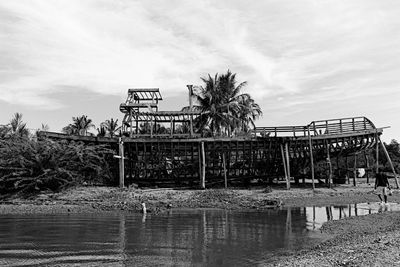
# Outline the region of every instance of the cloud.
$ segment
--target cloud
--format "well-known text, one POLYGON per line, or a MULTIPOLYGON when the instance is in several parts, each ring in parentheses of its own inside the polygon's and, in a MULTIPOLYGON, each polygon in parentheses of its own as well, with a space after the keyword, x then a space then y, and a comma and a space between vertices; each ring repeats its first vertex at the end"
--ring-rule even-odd
POLYGON ((308 109, 308 105, 316 103, 323 108, 323 103, 335 101, 350 101, 353 97, 367 102, 378 95, 395 92, 400 81, 399 69, 400 61, 400 22, 398 16, 400 5, 395 1, 380 2, 376 1, 261 1, 249 3, 244 1, 80 1, 1 1, 0 6, 0 101, 46 109, 58 108, 63 101, 56 98, 56 92, 64 92, 66 88, 84 88, 95 94, 124 96, 128 87, 160 87, 164 95, 179 95, 186 91, 185 85, 201 83, 199 77, 230 69, 237 74, 238 81, 248 81, 247 89, 260 103, 266 113, 285 107, 300 111, 308 109))

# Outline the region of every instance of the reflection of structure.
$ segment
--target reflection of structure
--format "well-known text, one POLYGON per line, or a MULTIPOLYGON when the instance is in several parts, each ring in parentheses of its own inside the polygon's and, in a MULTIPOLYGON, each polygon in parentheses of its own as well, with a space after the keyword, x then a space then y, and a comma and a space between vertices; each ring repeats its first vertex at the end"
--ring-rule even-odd
MULTIPOLYGON (((124 115, 122 132, 131 138, 161 138, 165 137, 176 138, 188 138, 198 136, 193 133, 193 120, 197 118, 201 113, 188 110, 190 111, 158 111, 158 104, 162 97, 158 88, 147 88, 145 89, 129 89, 127 100, 120 105, 120 110, 124 115), (177 130, 177 125, 181 127, 177 130)), ((189 89, 190 94, 189 97, 191 100, 191 86, 189 89)))
POLYGON ((307 228, 310 230, 314 230, 319 229, 322 225, 324 223, 331 220, 337 220, 342 219, 347 217, 368 215, 387 211, 400 211, 400 204, 394 203, 390 203, 390 205, 381 205, 376 202, 373 203, 363 203, 342 205, 321 207, 305 207, 305 212, 307 216, 307 228))

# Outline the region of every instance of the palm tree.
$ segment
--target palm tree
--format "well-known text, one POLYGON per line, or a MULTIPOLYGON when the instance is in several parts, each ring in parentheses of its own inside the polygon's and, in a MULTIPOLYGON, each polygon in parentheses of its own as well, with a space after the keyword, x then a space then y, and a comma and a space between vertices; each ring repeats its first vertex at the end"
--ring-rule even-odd
POLYGON ((88 135, 88 130, 92 128, 94 128, 94 124, 93 124, 91 119, 90 119, 85 115, 83 115, 79 117, 72 117, 73 123, 68 125, 62 129, 63 132, 68 134, 71 135, 88 135))
POLYGON ((104 137, 106 136, 107 132, 105 127, 101 126, 99 127, 101 128, 97 128, 98 133, 97 136, 104 137))
POLYGON ((111 137, 114 137, 119 130, 120 130, 121 126, 118 126, 118 119, 114 120, 112 117, 110 120, 107 120, 101 123, 100 126, 102 129, 103 127, 106 133, 105 135, 107 135, 111 137))
POLYGON ((50 129, 49 125, 47 124, 43 124, 42 122, 40 131, 49 131, 50 129))
POLYGON ((247 133, 250 129, 251 125, 253 129, 256 127, 254 121, 259 118, 262 114, 262 112, 260 106, 252 99, 250 95, 246 94, 242 94, 238 99, 238 103, 239 109, 238 116, 241 122, 238 128, 242 131, 247 133))
MULTIPOLYGON (((202 113, 195 121, 195 127, 203 132, 209 129, 213 136, 230 135, 232 131, 248 131, 251 125, 254 127, 254 122, 258 117, 262 115, 262 111, 249 94, 241 94, 242 88, 247 85, 247 82, 237 83, 235 74, 228 70, 226 74, 219 75, 217 74, 213 77, 209 74, 207 78, 200 78, 204 82, 204 86, 200 86, 193 95, 198 105, 193 105, 193 109, 202 113)), ((186 107, 182 110, 187 110, 190 108, 186 107)))
POLYGON ((13 136, 26 137, 28 137, 30 133, 28 128, 26 127, 26 123, 22 121, 22 114, 17 112, 18 113, 15 113, 9 124, 9 134, 13 136))

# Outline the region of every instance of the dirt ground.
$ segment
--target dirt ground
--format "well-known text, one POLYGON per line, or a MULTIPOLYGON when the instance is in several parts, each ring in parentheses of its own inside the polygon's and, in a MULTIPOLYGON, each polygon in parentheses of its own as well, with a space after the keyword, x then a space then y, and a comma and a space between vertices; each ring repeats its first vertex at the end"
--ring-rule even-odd
MULTIPOLYGON (((346 184, 337 186, 332 188, 318 187, 314 190, 310 187, 294 186, 289 190, 285 189, 284 185, 277 185, 270 187, 246 189, 217 189, 195 190, 159 189, 144 189, 130 188, 122 189, 106 187, 82 187, 72 188, 60 193, 44 193, 28 199, 15 198, 0 202, 0 214, 52 213, 109 212, 141 212, 141 202, 146 204, 148 212, 159 213, 168 209, 181 208, 219 208, 237 210, 260 210, 288 206, 294 207, 377 202, 378 198, 372 191, 374 185, 363 182, 355 186, 346 184)), ((347 218, 337 221, 331 221, 324 224, 321 231, 332 237, 318 246, 301 251, 293 252, 271 259, 271 266, 400 266, 400 212, 386 212, 364 216, 347 218)), ((388 198, 390 202, 400 203, 400 191, 394 190, 393 195, 388 198)))

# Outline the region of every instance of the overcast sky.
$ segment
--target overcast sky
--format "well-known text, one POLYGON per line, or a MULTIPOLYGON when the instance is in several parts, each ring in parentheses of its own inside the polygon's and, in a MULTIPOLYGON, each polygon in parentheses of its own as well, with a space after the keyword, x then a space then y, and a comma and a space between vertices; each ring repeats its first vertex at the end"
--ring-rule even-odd
POLYGON ((0 124, 6 124, 15 112, 22 112, 29 128, 39 128, 42 123, 48 124, 53 132, 70 123, 72 117, 86 114, 97 124, 112 117, 122 119, 118 105, 125 100, 128 88, 143 87, 159 87, 164 99, 161 109, 170 110, 179 109, 188 102, 186 84, 201 85, 200 77, 230 70, 237 74, 238 81, 248 81, 246 90, 260 105, 264 113, 257 126, 305 125, 314 120, 356 116, 367 116, 378 126, 392 126, 384 132, 384 140, 400 139, 399 111, 400 81, 400 1, 368 1, 364 0, 306 1, 237 1, 233 0, 205 1, 151 1, 78 0, 12 1, 2 0, 0 4, 0 124))

